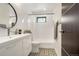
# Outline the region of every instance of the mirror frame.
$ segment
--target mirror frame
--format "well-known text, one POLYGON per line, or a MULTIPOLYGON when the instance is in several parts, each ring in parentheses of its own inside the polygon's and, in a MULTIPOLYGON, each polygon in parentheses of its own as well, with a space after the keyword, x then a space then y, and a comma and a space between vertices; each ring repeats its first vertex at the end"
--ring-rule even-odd
POLYGON ((15 25, 9 28, 9 29, 14 27, 16 25, 18 18, 17 13, 15 9, 12 5, 13 4, 9 3, 8 4, 13 10, 15 14, 16 20, 14 24, 15 25))

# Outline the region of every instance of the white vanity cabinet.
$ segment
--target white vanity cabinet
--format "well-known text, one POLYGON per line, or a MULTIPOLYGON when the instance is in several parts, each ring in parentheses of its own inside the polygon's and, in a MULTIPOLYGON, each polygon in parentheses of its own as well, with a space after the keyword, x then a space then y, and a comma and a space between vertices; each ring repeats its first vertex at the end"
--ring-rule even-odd
POLYGON ((14 41, 5 43, 1 46, 0 47, 0 56, 13 56, 22 55, 22 40, 18 40, 14 41))
POLYGON ((32 47, 31 43, 32 45, 31 40, 31 36, 29 35, 25 36, 27 35, 23 36, 24 37, 20 36, 20 38, 18 35, 18 38, 16 38, 13 40, 8 41, 3 43, 0 43, 0 56, 22 56, 29 55, 29 53, 30 53, 32 49, 32 47))
POLYGON ((23 39, 23 45, 24 55, 28 55, 30 51, 31 53, 32 50, 32 40, 31 42, 32 38, 33 37, 29 36, 27 37, 25 38, 27 39, 23 39))

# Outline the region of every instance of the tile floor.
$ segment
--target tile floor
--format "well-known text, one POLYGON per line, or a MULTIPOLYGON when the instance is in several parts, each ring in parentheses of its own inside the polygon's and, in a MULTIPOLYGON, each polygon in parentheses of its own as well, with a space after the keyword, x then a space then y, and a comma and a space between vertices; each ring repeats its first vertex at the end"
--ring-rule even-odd
POLYGON ((57 56, 57 55, 54 49, 48 48, 40 48, 39 51, 40 49, 39 53, 30 53, 29 57, 30 56, 57 56))

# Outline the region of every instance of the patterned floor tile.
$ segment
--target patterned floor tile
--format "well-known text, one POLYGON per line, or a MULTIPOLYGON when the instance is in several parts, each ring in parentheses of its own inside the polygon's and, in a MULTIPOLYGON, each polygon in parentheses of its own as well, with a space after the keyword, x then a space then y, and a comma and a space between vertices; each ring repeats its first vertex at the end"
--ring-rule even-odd
POLYGON ((57 56, 56 51, 55 53, 55 49, 47 48, 40 48, 39 51, 40 49, 39 53, 30 53, 29 57, 30 56, 57 56))

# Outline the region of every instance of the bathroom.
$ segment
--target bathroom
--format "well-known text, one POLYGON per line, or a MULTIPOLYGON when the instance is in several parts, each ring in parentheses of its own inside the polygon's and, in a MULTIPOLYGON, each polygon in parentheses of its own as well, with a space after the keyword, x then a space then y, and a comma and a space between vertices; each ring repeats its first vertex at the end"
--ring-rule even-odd
POLYGON ((0 59, 18 59, 36 59, 54 59, 74 59, 74 56, 76 58, 75 59, 79 59, 79 58, 75 56, 78 56, 79 56, 79 0, 17 0, 8 0, 10 1, 4 0, 0 0, 0 59), (67 56, 69 57, 66 57, 67 56))
POLYGON ((78 41, 79 37, 79 29, 77 28, 79 28, 78 24, 79 24, 78 18, 79 20, 78 14, 79 16, 79 11, 78 13, 79 8, 79 4, 77 3, 0 3, 0 56, 78 56, 79 54, 79 47, 78 49, 79 45, 78 46, 79 39, 78 41))
POLYGON ((61 14, 62 16, 61 12, 62 6, 61 8, 61 3, 3 3, 1 4, 0 2, 0 16, 1 14, 0 21, 0 41, 1 39, 0 46, 0 56, 61 56, 61 32, 60 34, 61 28, 61 14))

